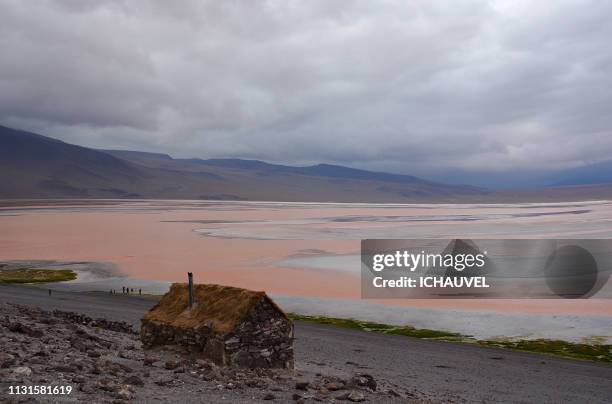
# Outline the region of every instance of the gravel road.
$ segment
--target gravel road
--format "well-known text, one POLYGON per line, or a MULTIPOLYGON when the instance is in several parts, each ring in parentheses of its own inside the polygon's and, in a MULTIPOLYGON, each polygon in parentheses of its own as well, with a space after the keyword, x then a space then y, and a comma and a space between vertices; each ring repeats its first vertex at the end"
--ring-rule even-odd
MULTIPOLYGON (((347 376, 359 371, 367 372, 408 397, 425 398, 434 402, 523 403, 612 403, 612 365, 585 361, 569 360, 542 355, 460 344, 422 340, 407 337, 384 335, 296 321, 295 328, 296 367, 310 373, 317 372, 347 376)), ((49 311, 54 309, 79 312, 92 317, 100 317, 116 321, 126 321, 138 326, 143 313, 154 304, 153 300, 143 297, 89 293, 54 292, 50 297, 44 289, 1 285, 0 290, 0 301, 39 307, 49 311)))

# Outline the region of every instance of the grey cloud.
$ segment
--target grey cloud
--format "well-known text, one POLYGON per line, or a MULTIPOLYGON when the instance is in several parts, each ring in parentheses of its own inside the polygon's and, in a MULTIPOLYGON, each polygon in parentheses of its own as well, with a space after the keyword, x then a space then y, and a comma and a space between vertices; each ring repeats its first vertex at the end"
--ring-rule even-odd
POLYGON ((287 163, 331 162, 411 173, 447 169, 507 171, 515 168, 544 170, 611 158, 612 152, 612 116, 607 111, 612 104, 611 51, 607 43, 612 36, 610 4, 596 1, 540 3, 521 1, 412 2, 248 1, 229 2, 207 1, 162 2, 150 1, 56 1, 28 2, 1 0, 0 46, 5 56, 0 61, 0 122, 95 147, 120 147, 167 152, 179 156, 256 158, 287 163))

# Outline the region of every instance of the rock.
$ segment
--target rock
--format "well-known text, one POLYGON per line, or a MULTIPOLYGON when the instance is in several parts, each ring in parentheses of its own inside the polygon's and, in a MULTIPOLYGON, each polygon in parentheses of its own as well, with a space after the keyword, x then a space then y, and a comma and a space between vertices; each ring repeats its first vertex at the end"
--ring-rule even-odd
POLYGON ((32 369, 26 366, 20 366, 13 369, 13 374, 18 377, 28 377, 32 375, 32 369))
POLYGON ((0 352, 0 368, 7 368, 15 364, 16 360, 15 356, 11 354, 4 352, 0 352))
POLYGON ((265 394, 262 398, 264 400, 273 400, 277 397, 275 395, 269 392, 265 394))
POLYGON ((46 357, 50 355, 44 350, 40 350, 33 354, 35 355, 32 356, 41 357, 46 357))
POLYGON ((392 389, 390 389, 386 392, 391 396, 396 397, 400 397, 400 394, 394 390, 392 389))
POLYGON ((301 395, 297 393, 293 393, 292 398, 295 401, 301 400, 302 398, 302 396, 301 395))
POLYGON ((36 328, 20 323, 14 322, 16 323, 9 323, 8 328, 10 331, 27 335, 31 337, 39 338, 43 336, 44 333, 40 330, 36 328))
POLYGON ((83 392, 87 394, 91 394, 94 393, 94 389, 93 388, 90 384, 84 383, 80 384, 79 383, 78 389, 83 392))
POLYGON ((246 368, 250 366, 252 362, 252 360, 251 356, 247 350, 240 350, 234 354, 233 355, 232 360, 236 367, 246 368))
POLYGON ((31 365, 42 365, 47 363, 47 360, 43 359, 45 358, 37 357, 33 357, 27 362, 31 365))
POLYGON ((240 343, 240 339, 236 337, 231 337, 233 338, 230 338, 225 341, 225 345, 227 348, 231 348, 239 345, 240 343))
POLYGON ((128 359, 132 359, 132 354, 129 352, 124 351, 120 351, 118 355, 121 358, 128 359))
POLYGON ((179 365, 180 364, 176 361, 170 360, 164 363, 166 364, 164 365, 165 369, 169 370, 173 370, 177 368, 179 365))
POLYGON ((267 388, 268 386, 268 382, 265 380, 261 378, 257 378, 259 379, 255 379, 247 381, 248 385, 251 387, 256 387, 262 389, 267 388))
POLYGON ((308 381, 299 381, 295 383, 295 388, 299 390, 307 390, 310 384, 308 381))
POLYGON ((132 399, 134 395, 133 394, 128 388, 127 386, 123 386, 117 391, 116 396, 118 398, 124 400, 130 400, 132 399))
POLYGON ((142 379, 135 375, 132 375, 123 380, 125 384, 127 384, 137 386, 144 386, 144 383, 142 379))
POLYGON ((110 374, 115 376, 121 373, 130 373, 134 371, 128 366, 124 364, 107 360, 105 361, 99 361, 95 364, 93 372, 95 374, 110 374))
POLYGON ((174 382, 174 380, 170 378, 161 378, 157 380, 154 383, 159 386, 168 386, 173 384, 174 382))
POLYGON ((348 400, 354 402, 360 402, 365 401, 365 397, 364 394, 358 391, 353 390, 353 391, 350 392, 347 397, 348 400))
POLYGON ((76 338, 71 338, 70 341, 71 347, 75 349, 76 350, 83 352, 87 352, 90 348, 88 344, 81 339, 74 337, 76 338))
POLYGON ((356 375, 350 380, 349 384, 353 386, 366 387, 372 390, 372 391, 376 391, 377 385, 377 384, 375 380, 372 376, 368 374, 362 373, 363 374, 358 374, 356 375))
POLYGON ((87 355, 92 358, 98 358, 102 355, 98 352, 93 350, 89 351, 88 351, 87 355))
POLYGON ((121 389, 121 385, 115 380, 107 377, 108 378, 102 378, 97 381, 95 385, 98 389, 109 392, 117 392, 121 389))
POLYGON ((213 367, 213 365, 208 361, 204 359, 197 359, 195 363, 195 365, 198 369, 199 368, 207 370, 211 370, 213 367))
POLYGON ((75 375, 72 379, 72 381, 79 384, 84 383, 85 383, 87 379, 82 375, 75 375))
POLYGON ((344 389, 345 387, 344 383, 336 382, 330 382, 326 384, 325 383, 325 388, 330 391, 336 391, 344 389))
POLYGON ((61 364, 53 367, 53 370, 57 372, 66 373, 76 373, 77 371, 76 367, 72 365, 68 364, 61 364))
POLYGON ((32 375, 32 371, 31 368, 24 366, 20 367, 17 367, 13 369, 13 373, 15 376, 22 377, 28 377, 32 375))
POLYGON ((333 397, 337 400, 347 400, 349 395, 349 392, 343 392, 333 397))
MULTIPOLYGON (((93 327, 124 333, 133 334, 131 335, 137 334, 129 323, 120 321, 110 321, 102 318, 94 319, 79 313, 59 311, 60 310, 55 310, 52 312, 53 317, 65 319, 73 323, 93 327)), ((45 316, 51 313, 45 312, 45 316)))

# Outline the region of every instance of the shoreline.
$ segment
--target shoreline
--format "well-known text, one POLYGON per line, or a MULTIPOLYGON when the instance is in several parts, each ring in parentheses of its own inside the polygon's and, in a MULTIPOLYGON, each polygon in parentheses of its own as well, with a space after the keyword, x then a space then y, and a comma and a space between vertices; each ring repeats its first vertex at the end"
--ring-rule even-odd
POLYGON ((566 199, 559 198, 553 199, 530 200, 510 199, 495 201, 496 200, 478 202, 482 199, 470 200, 454 198, 458 201, 451 200, 439 201, 418 200, 405 202, 353 202, 331 201, 301 201, 289 200, 285 201, 273 200, 194 199, 140 198, 76 198, 71 197, 61 198, 42 198, 38 199, 18 198, 0 198, 0 211, 6 209, 23 209, 42 207, 55 207, 63 205, 77 207, 85 205, 95 206, 97 202, 100 205, 113 205, 119 203, 156 203, 209 205, 222 204, 258 204, 274 206, 282 205, 307 206, 311 205, 359 207, 393 207, 404 208, 430 206, 440 207, 451 206, 463 206, 496 207, 507 205, 517 205, 537 207, 556 206, 561 206, 569 204, 604 204, 612 202, 612 194, 598 199, 581 198, 581 197, 566 199), (47 205, 44 203, 52 203, 47 205))
MULTIPOLYGON (((446 330, 415 327, 409 324, 389 324, 353 318, 345 318, 331 317, 319 314, 308 315, 291 312, 287 312, 288 316, 293 320, 371 332, 453 343, 465 343, 483 346, 537 353, 572 359, 579 359, 599 362, 612 363, 612 344, 609 336, 594 335, 584 338, 579 342, 545 338, 536 338, 526 339, 515 337, 498 336, 494 338, 475 338, 474 336, 446 330)), ((109 294, 102 291, 62 291, 66 293, 83 296, 102 297, 113 299, 136 299, 149 304, 156 303, 163 295, 151 294, 140 295, 129 293, 109 294)), ((45 284, 31 283, 33 284, 10 284, 15 287, 26 287, 49 291, 45 284)), ((7 284, 0 283, 0 287, 7 284)))
MULTIPOLYGON (((374 299, 321 298, 309 296, 286 295, 267 292, 286 311, 298 316, 321 317, 379 323, 392 327, 408 327, 457 334, 470 341, 498 341, 515 342, 541 340, 555 340, 573 344, 581 344, 599 341, 603 344, 612 344, 612 317, 606 313, 564 313, 520 310, 522 303, 533 307, 534 301, 498 299, 472 301, 468 300, 402 300, 382 301, 374 299), (514 310, 500 312, 495 308, 516 304, 514 310)), ((157 282, 141 281, 123 277, 97 278, 88 271, 91 267, 109 277, 108 268, 95 266, 101 263, 72 263, 29 260, 24 263, 37 263, 42 267, 49 267, 61 270, 74 267, 78 277, 75 281, 32 284, 28 287, 61 292, 79 293, 110 296, 109 290, 115 290, 114 297, 138 296, 139 289, 154 299, 167 291, 171 282, 157 282), (121 288, 125 286, 133 291, 124 295, 121 288)), ((554 304, 561 308, 579 305, 609 307, 609 299, 557 300, 548 300, 536 304, 554 304)))

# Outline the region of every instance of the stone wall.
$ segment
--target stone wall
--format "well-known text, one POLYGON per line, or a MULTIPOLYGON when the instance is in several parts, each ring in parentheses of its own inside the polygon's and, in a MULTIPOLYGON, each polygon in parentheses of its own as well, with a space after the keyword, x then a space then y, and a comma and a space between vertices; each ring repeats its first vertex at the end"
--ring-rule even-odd
POLYGON ((293 368, 293 324, 266 299, 262 299, 254 309, 253 314, 234 331, 225 341, 225 352, 228 357, 228 363, 237 367, 260 368, 293 368))
POLYGON ((144 349, 152 348, 158 346, 171 345, 184 349, 186 353, 192 353, 212 360, 219 365, 247 368, 293 368, 293 324, 267 299, 262 299, 253 309, 248 317, 230 333, 216 333, 210 325, 204 324, 197 328, 178 328, 162 322, 153 320, 142 320, 141 334, 144 349))

